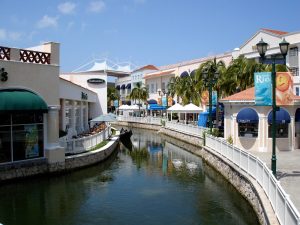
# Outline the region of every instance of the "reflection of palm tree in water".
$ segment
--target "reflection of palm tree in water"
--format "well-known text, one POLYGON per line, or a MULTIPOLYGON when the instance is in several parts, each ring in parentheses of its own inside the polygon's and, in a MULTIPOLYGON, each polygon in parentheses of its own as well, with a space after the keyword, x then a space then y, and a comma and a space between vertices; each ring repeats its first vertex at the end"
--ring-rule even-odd
POLYGON ((149 159, 149 153, 146 147, 145 148, 139 149, 133 148, 133 150, 128 152, 130 153, 129 154, 132 159, 132 160, 136 165, 138 169, 140 169, 143 163, 147 163, 149 159))

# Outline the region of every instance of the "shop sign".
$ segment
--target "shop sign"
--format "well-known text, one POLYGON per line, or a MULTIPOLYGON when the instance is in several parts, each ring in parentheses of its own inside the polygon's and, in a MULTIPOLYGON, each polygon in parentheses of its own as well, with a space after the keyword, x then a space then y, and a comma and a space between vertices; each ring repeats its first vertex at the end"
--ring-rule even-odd
POLYGON ((2 82, 6 82, 8 79, 8 74, 3 67, 2 69, 1 67, 0 72, 0 78, 2 82))
POLYGON ((81 92, 81 99, 84 100, 88 100, 88 94, 87 94, 83 92, 81 92))
POLYGON ((93 79, 88 79, 87 82, 93 84, 101 84, 105 83, 105 80, 98 78, 91 78, 93 79))

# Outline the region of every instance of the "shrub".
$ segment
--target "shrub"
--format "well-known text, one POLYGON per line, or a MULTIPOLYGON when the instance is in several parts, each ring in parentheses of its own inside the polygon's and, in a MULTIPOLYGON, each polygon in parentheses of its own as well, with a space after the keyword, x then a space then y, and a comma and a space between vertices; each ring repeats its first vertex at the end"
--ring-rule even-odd
POLYGON ((232 145, 233 143, 233 139, 231 135, 227 138, 227 142, 232 145))

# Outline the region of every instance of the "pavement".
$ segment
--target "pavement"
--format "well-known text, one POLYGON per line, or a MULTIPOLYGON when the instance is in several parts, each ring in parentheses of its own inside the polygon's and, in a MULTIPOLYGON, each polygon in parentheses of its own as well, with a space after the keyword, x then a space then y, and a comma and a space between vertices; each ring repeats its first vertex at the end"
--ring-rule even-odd
MULTIPOLYGON (((292 151, 276 151, 277 161, 277 178, 280 182, 281 185, 286 192, 290 197, 291 200, 300 213, 300 149, 292 151)), ((256 156, 266 163, 271 170, 271 160, 272 152, 258 152, 250 151, 250 153, 256 156)))

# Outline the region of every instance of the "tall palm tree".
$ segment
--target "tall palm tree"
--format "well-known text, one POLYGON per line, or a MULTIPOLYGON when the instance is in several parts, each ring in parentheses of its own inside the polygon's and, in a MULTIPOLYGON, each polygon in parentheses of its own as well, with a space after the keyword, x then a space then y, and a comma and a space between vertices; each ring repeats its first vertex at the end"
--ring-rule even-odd
POLYGON ((138 100, 139 110, 139 115, 141 115, 140 111, 140 107, 141 101, 146 101, 149 95, 147 88, 144 86, 143 86, 141 82, 138 82, 134 88, 132 90, 129 96, 130 98, 130 99, 134 100, 138 100))
POLYGON ((109 107, 111 103, 111 101, 119 100, 120 98, 120 96, 116 89, 113 87, 108 87, 107 90, 107 106, 109 107))

